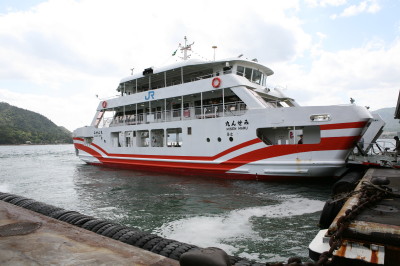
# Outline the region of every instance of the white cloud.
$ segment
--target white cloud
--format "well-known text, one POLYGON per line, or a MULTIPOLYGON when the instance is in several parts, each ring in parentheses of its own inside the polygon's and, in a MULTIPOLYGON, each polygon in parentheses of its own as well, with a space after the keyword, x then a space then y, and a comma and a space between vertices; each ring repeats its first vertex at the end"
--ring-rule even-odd
POLYGON ((315 7, 319 6, 323 7, 332 6, 338 6, 345 5, 347 2, 347 0, 306 0, 304 1, 310 5, 310 6, 315 7))
POLYGON ((363 13, 369 13, 373 14, 378 12, 381 8, 378 2, 378 0, 365 0, 367 1, 363 1, 356 5, 352 5, 344 9, 342 13, 338 14, 335 14, 330 17, 333 19, 335 19, 339 17, 349 17, 357 15, 363 13))
POLYGON ((396 105, 400 81, 400 76, 395 73, 400 73, 400 63, 397 59, 400 52, 400 38, 389 45, 380 40, 371 41, 362 47, 336 52, 329 52, 320 50, 314 54, 315 57, 309 71, 303 69, 297 65, 278 65, 278 73, 282 72, 283 76, 277 78, 277 82, 281 82, 289 87, 293 97, 299 99, 300 103, 306 105, 339 104, 349 103, 350 97, 355 98, 357 104, 365 106, 370 106, 372 110, 396 105))
MULTIPOLYGON (((261 0, 247 1, 206 1, 190 6, 183 0, 144 2, 124 0, 109 1, 103 0, 48 0, 27 11, 14 11, 0 16, 0 100, 41 113, 57 124, 72 129, 90 123, 98 102, 96 94, 101 98, 114 95, 118 82, 122 77, 130 75, 132 66, 137 70, 176 60, 170 56, 186 34, 190 41, 195 41, 194 51, 204 58, 213 59, 212 45, 217 45, 216 58, 222 58, 235 56, 242 53, 249 59, 256 58, 274 69, 277 82, 288 87, 287 93, 297 96, 301 104, 334 104, 348 102, 348 96, 355 97, 358 103, 372 105, 370 99, 379 94, 385 101, 375 104, 376 108, 394 106, 391 91, 394 85, 399 83, 397 76, 398 64, 394 59, 399 52, 399 41, 395 41, 390 47, 376 41, 374 45, 334 53, 323 51, 323 41, 329 33, 316 33, 318 40, 312 40, 311 35, 306 32, 297 14, 302 7, 297 0, 268 2, 261 0), (305 60, 313 60, 310 67, 294 63, 308 54, 312 55, 305 60)), ((378 1, 364 1, 356 6, 363 12, 376 12, 379 8, 378 1)), ((343 6, 348 3, 343 0, 307 1, 318 6, 343 6)))
POLYGON ((85 116, 89 124, 95 110, 86 110, 84 100, 98 94, 102 97, 115 94, 119 79, 130 74, 130 68, 140 69, 161 64, 171 59, 171 55, 184 35, 188 35, 190 41, 195 41, 194 51, 203 57, 211 59, 213 54, 212 45, 218 45, 217 58, 230 57, 241 53, 250 58, 256 57, 261 61, 275 62, 294 59, 310 47, 311 39, 302 29, 300 21, 294 16, 287 15, 288 10, 296 11, 299 7, 297 0, 269 3, 260 0, 248 2, 244 5, 242 1, 214 1, 208 0, 196 5, 189 5, 183 0, 144 2, 121 0, 112 1, 98 0, 48 0, 27 11, 14 11, 0 16, 0 100, 41 113, 60 125, 64 125, 70 129, 77 127, 77 113, 70 109, 81 110, 80 117, 85 116))

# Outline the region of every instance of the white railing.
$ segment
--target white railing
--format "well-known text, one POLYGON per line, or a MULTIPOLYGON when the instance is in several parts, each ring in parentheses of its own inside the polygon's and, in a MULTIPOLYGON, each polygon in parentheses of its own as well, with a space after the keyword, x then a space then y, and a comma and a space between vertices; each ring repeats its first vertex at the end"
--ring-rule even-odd
POLYGON ((151 123, 158 123, 175 121, 186 120, 202 119, 215 118, 224 116, 226 117, 243 115, 247 111, 246 106, 243 102, 232 102, 224 104, 215 104, 192 107, 181 109, 176 109, 161 111, 145 113, 134 115, 135 114, 130 115, 120 116, 113 118, 105 118, 103 121, 102 127, 111 127, 125 125, 131 125, 151 123))

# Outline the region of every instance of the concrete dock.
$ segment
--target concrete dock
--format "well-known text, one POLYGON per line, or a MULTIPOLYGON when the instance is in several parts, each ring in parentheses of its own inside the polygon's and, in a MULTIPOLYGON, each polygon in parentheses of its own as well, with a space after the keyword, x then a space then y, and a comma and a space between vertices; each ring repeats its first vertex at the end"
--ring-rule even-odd
POLYGON ((180 265, 178 261, 153 253, 89 231, 20 207, 14 205, 0 200, 0 265, 134 265, 175 266, 180 265))

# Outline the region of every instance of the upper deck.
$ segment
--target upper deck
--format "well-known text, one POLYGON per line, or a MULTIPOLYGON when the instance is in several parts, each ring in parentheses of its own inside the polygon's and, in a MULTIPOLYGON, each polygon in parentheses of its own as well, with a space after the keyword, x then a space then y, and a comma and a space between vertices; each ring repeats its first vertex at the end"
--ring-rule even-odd
POLYGON ((235 58, 231 59, 209 62, 194 60, 186 60, 167 67, 155 69, 147 68, 143 72, 134 74, 121 80, 117 89, 120 94, 118 97, 99 103, 96 114, 92 122, 92 126, 101 127, 167 122, 181 120, 212 118, 227 116, 243 115, 249 109, 269 108, 296 106, 294 100, 286 97, 281 91, 268 88, 266 84, 267 77, 273 74, 272 70, 254 61, 235 58))
POLYGON ((256 60, 252 61, 233 58, 219 61, 206 62, 199 60, 188 60, 176 63, 167 67, 162 67, 157 69, 149 68, 143 70, 143 72, 137 73, 134 74, 121 80, 117 90, 121 95, 128 94, 128 95, 145 91, 152 90, 196 81, 222 75, 234 73, 240 76, 244 76, 250 81, 259 85, 265 86, 267 77, 273 74, 272 70, 256 62, 256 60))

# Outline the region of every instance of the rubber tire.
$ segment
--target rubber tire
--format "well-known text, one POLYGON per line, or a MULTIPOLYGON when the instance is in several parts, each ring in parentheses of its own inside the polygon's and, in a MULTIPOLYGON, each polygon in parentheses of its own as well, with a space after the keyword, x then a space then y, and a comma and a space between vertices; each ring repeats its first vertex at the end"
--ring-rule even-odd
POLYGON ((97 219, 93 219, 89 221, 88 221, 82 225, 82 228, 90 231, 96 226, 99 224, 105 222, 102 220, 97 219))
POLYGON ((133 245, 140 248, 141 248, 150 241, 156 238, 159 238, 159 236, 153 234, 149 234, 137 240, 135 244, 133 245))
POLYGON ((32 199, 24 199, 19 201, 13 204, 17 205, 16 206, 22 207, 22 205, 28 202, 33 201, 32 199))
POLYGON ((20 196, 14 195, 9 195, 5 197, 2 199, 2 200, 6 202, 10 202, 12 200, 18 198, 22 198, 20 196))
POLYGON ((66 222, 65 221, 69 219, 74 215, 78 215, 80 214, 74 211, 70 211, 72 212, 68 212, 63 215, 62 214, 59 218, 58 216, 58 220, 62 221, 66 222))
POLYGON ((143 249, 150 251, 159 243, 163 240, 165 239, 161 237, 156 237, 158 238, 154 238, 149 241, 145 244, 143 245, 143 249))
POLYGON ((22 203, 18 205, 18 206, 28 209, 28 206, 37 202, 38 201, 36 201, 32 199, 31 199, 27 201, 25 201, 22 203))
POLYGON ((108 228, 115 225, 116 224, 110 223, 108 223, 104 225, 96 231, 96 233, 102 235, 103 232, 108 228))
POLYGON ((45 203, 36 201, 36 203, 26 206, 26 208, 32 211, 38 212, 41 208, 48 207, 49 207, 49 205, 45 203))
POLYGON ((15 205, 17 205, 17 203, 25 200, 28 200, 28 198, 22 197, 18 197, 20 198, 15 198, 12 200, 8 202, 15 205))
POLYGON ((79 214, 81 215, 78 215, 72 218, 72 217, 68 220, 68 224, 69 223, 73 225, 75 225, 76 222, 82 219, 90 217, 88 216, 83 214, 79 214))
POLYGON ((47 216, 51 213, 58 210, 61 210, 61 208, 50 205, 48 205, 43 207, 36 211, 42 214, 47 216))
POLYGON ((125 228, 121 230, 117 232, 117 233, 112 236, 113 239, 118 240, 119 240, 120 237, 121 239, 121 236, 127 233, 132 231, 132 229, 126 228, 125 228))
POLYGON ((96 218, 88 216, 84 218, 82 218, 78 220, 73 223, 74 225, 82 228, 83 225, 88 222, 93 220, 94 219, 96 218))
POLYGON ((120 231, 126 228, 125 226, 119 225, 114 226, 116 227, 111 227, 105 230, 102 234, 104 236, 111 238, 120 231))
POLYGON ((66 217, 65 218, 63 221, 68 223, 71 224, 72 224, 72 221, 81 219, 85 217, 85 215, 78 213, 74 214, 72 214, 66 217))
POLYGON ((155 246, 151 249, 151 252, 155 253, 160 254, 161 251, 168 245, 174 242, 178 242, 177 241, 169 239, 165 239, 161 241, 155 246))
POLYGON ((0 192, 0 200, 1 200, 6 197, 14 194, 0 192))
POLYGON ((7 193, 3 193, 1 194, 0 195, 0 200, 2 200, 7 197, 9 196, 13 196, 13 194, 7 193))
POLYGON ((344 200, 338 201, 336 201, 328 200, 325 204, 321 213, 319 223, 319 228, 322 229, 328 229, 331 224, 343 206, 344 204, 344 200))
POLYGON ((196 246, 188 244, 184 244, 180 246, 171 253, 169 257, 172 259, 177 260, 179 260, 182 254, 187 252, 192 249, 197 248, 196 246))
POLYGON ((143 233, 138 231, 132 230, 130 230, 130 231, 120 236, 121 237, 116 240, 129 244, 128 243, 127 241, 134 235, 138 234, 142 234, 143 233))
POLYGON ((108 221, 104 221, 104 219, 101 223, 97 224, 91 228, 93 229, 89 230, 95 233, 97 233, 97 231, 98 231, 104 226, 108 224, 110 224, 110 222, 108 221))
POLYGON ((136 232, 134 232, 129 238, 124 241, 120 239, 119 240, 130 245, 134 246, 134 245, 138 240, 146 235, 147 235, 149 234, 144 232, 138 231, 136 232))
POLYGON ((58 211, 55 211, 49 214, 49 217, 56 219, 57 219, 63 215, 64 215, 71 212, 72 211, 68 211, 64 209, 62 209, 58 211))
POLYGON ((180 242, 174 241, 166 246, 161 250, 159 254, 165 257, 171 258, 170 257, 170 255, 177 249, 181 246, 185 244, 180 242))

